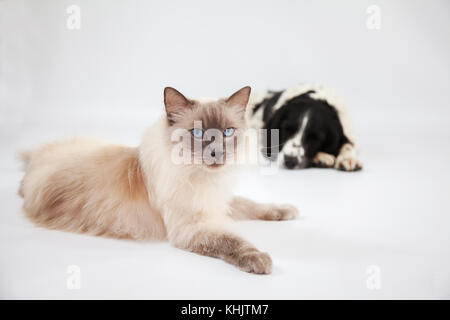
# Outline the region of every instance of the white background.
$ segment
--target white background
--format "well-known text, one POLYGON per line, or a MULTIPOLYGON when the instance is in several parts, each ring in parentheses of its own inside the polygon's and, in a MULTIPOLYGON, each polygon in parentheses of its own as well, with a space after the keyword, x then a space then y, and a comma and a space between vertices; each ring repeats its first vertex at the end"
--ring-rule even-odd
POLYGON ((448 168, 450 157, 450 1, 184 1, 4 1, 0 7, 0 298, 288 298, 450 298, 450 172, 448 168), (162 113, 162 89, 168 85, 176 87, 188 96, 224 96, 247 84, 256 89, 281 89, 303 81, 323 83, 337 90, 346 98, 362 149, 363 171, 354 173, 315 169, 281 172, 272 176, 264 176, 251 169, 243 171, 236 192, 260 201, 289 202, 299 206, 302 218, 289 222, 239 222, 235 229, 273 257, 274 269, 270 276, 249 275, 221 261, 177 250, 164 243, 140 243, 91 237, 36 228, 24 218, 16 191, 22 174, 15 157, 17 151, 51 139, 77 135, 100 136, 116 142, 138 145, 141 133, 162 113), (368 5, 377 4, 381 10, 381 30, 371 30, 366 27, 368 5), (67 7, 73 4, 81 7, 81 30, 67 29, 67 7), (67 289, 67 267, 75 264, 81 269, 81 289, 67 289), (374 264, 379 272, 381 287, 373 290, 367 284, 374 274, 366 271, 374 264))

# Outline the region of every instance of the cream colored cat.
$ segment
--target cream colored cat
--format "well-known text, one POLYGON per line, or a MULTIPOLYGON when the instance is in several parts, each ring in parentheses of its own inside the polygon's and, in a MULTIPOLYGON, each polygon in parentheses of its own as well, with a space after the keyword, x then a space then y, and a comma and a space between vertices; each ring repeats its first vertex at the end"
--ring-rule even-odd
POLYGON ((226 161, 236 148, 227 148, 229 144, 238 143, 239 136, 245 128, 245 109, 249 99, 250 87, 244 87, 226 99, 205 101, 189 100, 172 87, 164 90, 165 115, 145 133, 141 145, 137 148, 115 145, 79 138, 46 144, 33 151, 24 153, 25 173, 18 193, 24 198, 24 212, 36 224, 47 228, 119 238, 129 238, 139 240, 160 240, 167 239, 176 247, 204 255, 223 259, 245 271, 261 274, 271 273, 272 263, 268 254, 261 252, 248 242, 230 231, 228 225, 230 218, 243 219, 286 220, 296 218, 297 209, 289 205, 258 204, 246 199, 232 195, 234 164, 226 161), (223 135, 224 151, 207 151, 212 141, 207 138, 208 129, 214 129, 223 135), (181 154, 191 161, 175 164, 174 155, 181 154), (183 141, 173 141, 174 133, 184 131, 183 141), (181 153, 174 152, 174 146, 182 147, 181 153), (203 147, 200 152, 193 145, 203 147))

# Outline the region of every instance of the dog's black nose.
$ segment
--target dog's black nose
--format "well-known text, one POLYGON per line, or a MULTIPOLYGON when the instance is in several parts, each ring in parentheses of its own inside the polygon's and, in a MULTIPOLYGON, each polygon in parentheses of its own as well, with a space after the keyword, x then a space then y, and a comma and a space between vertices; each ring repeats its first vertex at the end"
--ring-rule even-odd
POLYGON ((284 164, 287 169, 291 169, 295 168, 298 163, 298 161, 297 157, 293 156, 286 156, 285 154, 284 159, 284 164))

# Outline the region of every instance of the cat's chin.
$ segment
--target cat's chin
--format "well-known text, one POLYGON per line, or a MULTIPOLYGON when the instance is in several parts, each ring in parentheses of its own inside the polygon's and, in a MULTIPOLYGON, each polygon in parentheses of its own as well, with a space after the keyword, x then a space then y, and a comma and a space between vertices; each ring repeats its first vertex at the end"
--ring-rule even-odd
POLYGON ((209 165, 203 165, 200 167, 206 171, 211 172, 217 172, 225 170, 228 166, 224 164, 213 164, 209 165))

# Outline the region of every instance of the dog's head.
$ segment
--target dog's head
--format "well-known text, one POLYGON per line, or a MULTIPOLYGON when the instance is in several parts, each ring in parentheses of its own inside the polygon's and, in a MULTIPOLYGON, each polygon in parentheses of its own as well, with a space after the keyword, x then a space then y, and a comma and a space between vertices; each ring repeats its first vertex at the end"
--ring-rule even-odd
POLYGON ((336 155, 342 142, 345 138, 336 110, 323 101, 313 99, 306 95, 301 95, 289 101, 276 111, 264 126, 267 130, 267 139, 266 148, 268 157, 280 150, 277 158, 280 164, 288 169, 303 168, 309 167, 313 165, 313 160, 318 152, 324 152, 336 155), (273 145, 269 137, 273 129, 278 129, 279 137, 279 145, 273 145))

